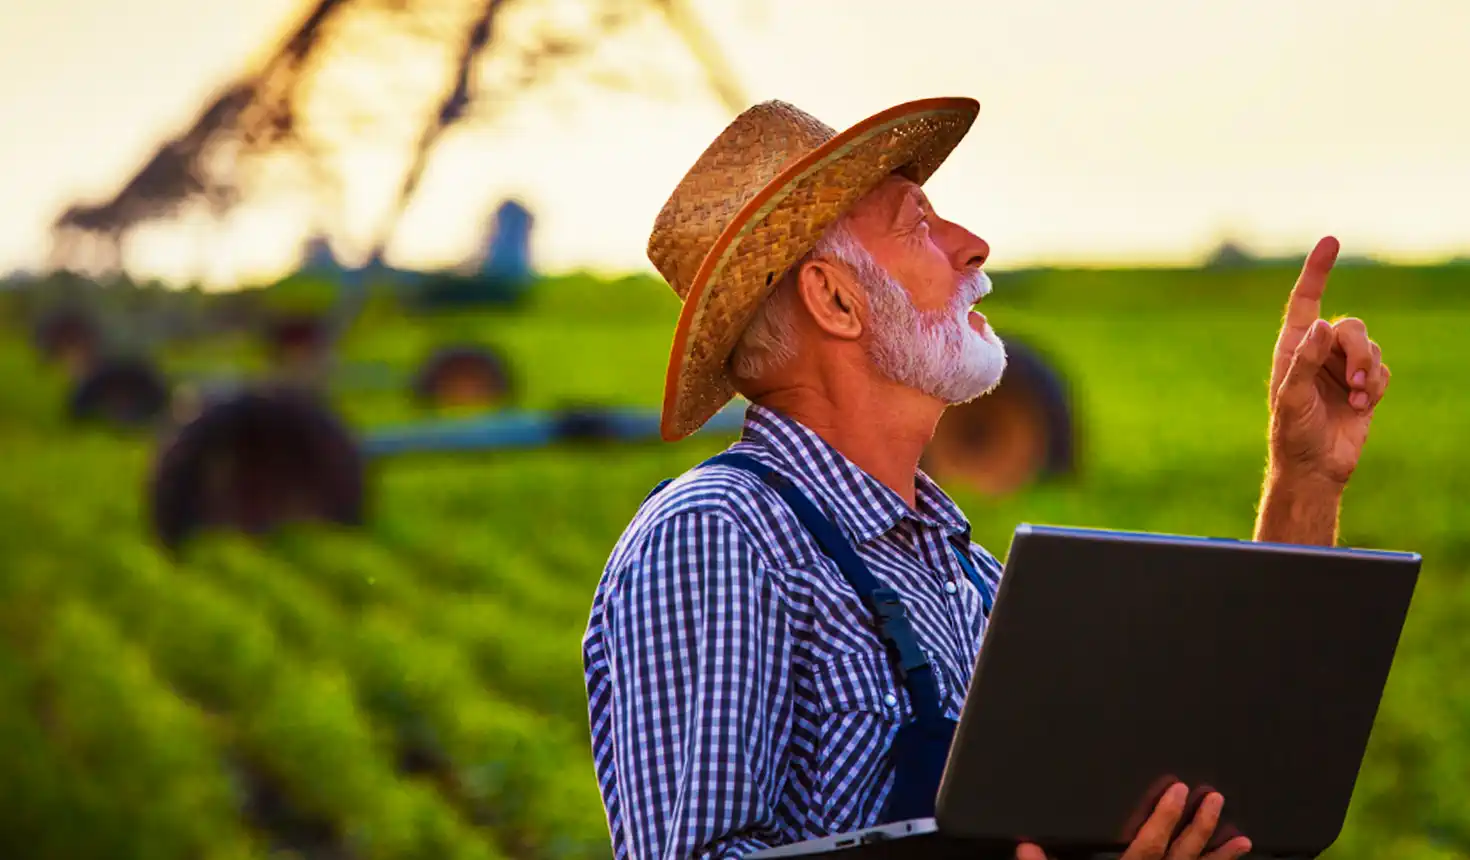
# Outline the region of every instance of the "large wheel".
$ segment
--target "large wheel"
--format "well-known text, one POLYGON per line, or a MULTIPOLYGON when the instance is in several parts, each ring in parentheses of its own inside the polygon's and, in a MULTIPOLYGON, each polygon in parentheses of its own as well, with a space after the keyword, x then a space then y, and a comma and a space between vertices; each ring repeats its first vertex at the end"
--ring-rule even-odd
POLYGON ((72 391, 68 405, 68 414, 73 421, 102 423, 122 427, 138 427, 152 425, 166 414, 170 405, 171 394, 168 382, 152 364, 143 358, 131 357, 100 361, 83 375, 72 391))
POLYGON ((85 311, 77 309, 61 309, 45 314, 36 325, 33 338, 37 350, 45 361, 57 363, 75 376, 85 372, 97 358, 102 346, 102 332, 95 319, 85 311))
POLYGON ((413 383, 414 395, 421 404, 429 406, 500 406, 511 399, 513 386, 507 362, 497 352, 482 345, 463 344, 440 348, 424 363, 413 383))
POLYGON ((208 406, 184 426, 162 451, 154 470, 151 490, 152 526, 162 545, 175 551, 189 538, 203 529, 233 529, 256 535, 293 522, 322 521, 352 526, 361 524, 364 516, 364 466, 354 439, 337 417, 315 397, 300 391, 282 389, 247 392, 208 406))
POLYGON ((1013 493, 1040 479, 1070 474, 1075 470, 1076 444, 1073 410, 1067 386, 1041 355, 1016 339, 1006 338, 1007 368, 998 387, 980 399, 947 408, 923 457, 924 469, 943 482, 959 484, 986 495, 1001 496, 1013 493))

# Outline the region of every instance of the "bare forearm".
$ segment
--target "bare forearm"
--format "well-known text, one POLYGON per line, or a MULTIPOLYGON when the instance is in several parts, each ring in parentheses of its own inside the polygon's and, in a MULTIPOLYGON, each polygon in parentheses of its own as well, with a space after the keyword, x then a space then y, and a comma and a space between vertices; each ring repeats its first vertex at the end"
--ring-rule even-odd
POLYGON ((1286 474, 1268 467, 1257 514, 1254 535, 1256 541, 1309 545, 1332 546, 1337 542, 1339 513, 1344 486, 1324 479, 1286 474))

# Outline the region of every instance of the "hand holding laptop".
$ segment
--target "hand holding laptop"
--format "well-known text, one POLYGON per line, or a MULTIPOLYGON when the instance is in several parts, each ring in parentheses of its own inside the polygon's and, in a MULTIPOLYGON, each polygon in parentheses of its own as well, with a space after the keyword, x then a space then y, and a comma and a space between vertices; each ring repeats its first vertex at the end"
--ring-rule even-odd
POLYGON ((1013 858, 1106 857, 1122 860, 1237 860, 1247 854, 1284 860, 1317 857, 1334 843, 1341 831, 1422 563, 1419 554, 1023 524, 1017 527, 935 800, 935 817, 889 822, 764 850, 751 858, 835 857, 846 860, 1013 858))
MULTIPOLYGON (((1245 836, 1235 836, 1208 854, 1203 853, 1215 832, 1224 798, 1218 793, 1207 794, 1190 824, 1171 841, 1171 836, 1177 831, 1188 801, 1188 787, 1177 782, 1160 800, 1154 810, 1119 860, 1234 860, 1246 854, 1251 848, 1251 841, 1245 836)), ((1024 843, 1017 848, 1016 860, 1048 860, 1042 849, 1034 844, 1024 843)))

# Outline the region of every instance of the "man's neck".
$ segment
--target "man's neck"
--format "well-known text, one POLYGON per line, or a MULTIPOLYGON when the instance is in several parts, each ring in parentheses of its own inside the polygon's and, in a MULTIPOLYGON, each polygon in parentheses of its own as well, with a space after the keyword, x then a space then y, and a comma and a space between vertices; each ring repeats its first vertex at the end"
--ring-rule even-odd
POLYGON ((820 391, 809 387, 790 387, 762 393, 753 400, 804 425, 864 471, 899 494, 912 509, 916 506, 916 474, 923 451, 930 441, 943 410, 942 404, 905 389, 879 390, 868 388, 820 391))

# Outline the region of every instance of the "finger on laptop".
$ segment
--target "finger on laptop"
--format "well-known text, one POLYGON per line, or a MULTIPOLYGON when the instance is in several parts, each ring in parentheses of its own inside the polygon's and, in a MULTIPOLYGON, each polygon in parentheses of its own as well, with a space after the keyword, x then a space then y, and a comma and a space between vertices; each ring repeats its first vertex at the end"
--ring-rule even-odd
POLYGON ((1030 843, 1021 843, 1017 848, 1015 855, 1015 860, 1049 860, 1042 849, 1037 845, 1030 843))
POLYGON ((1188 787, 1182 783, 1175 783, 1161 798, 1154 811, 1141 827, 1120 860, 1162 860, 1169 846, 1170 839, 1183 813, 1188 794, 1188 787))
POLYGON ((1193 819, 1181 834, 1171 843, 1167 856, 1168 860, 1197 860, 1215 831, 1224 799, 1218 792, 1210 792, 1203 798, 1193 819))
POLYGON ((1204 856, 1201 860, 1237 860, 1249 853, 1252 847, 1251 841, 1246 836, 1238 836, 1231 839, 1215 850, 1204 856))

